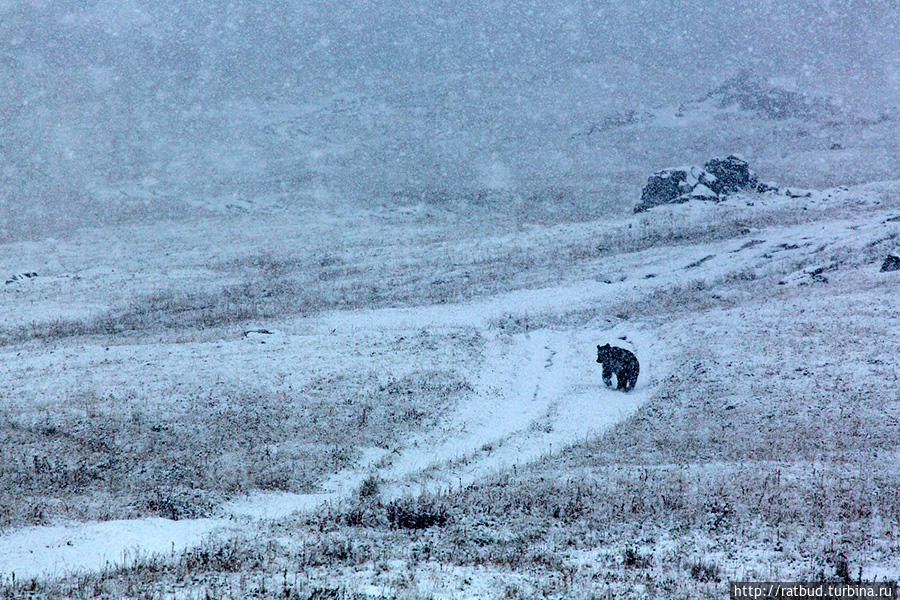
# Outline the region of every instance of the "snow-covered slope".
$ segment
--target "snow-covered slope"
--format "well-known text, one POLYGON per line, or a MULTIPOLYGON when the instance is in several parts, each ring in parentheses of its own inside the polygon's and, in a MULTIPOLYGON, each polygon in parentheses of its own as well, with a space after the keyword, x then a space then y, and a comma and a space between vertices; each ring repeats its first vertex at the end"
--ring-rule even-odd
POLYGON ((317 218, 317 241, 329 240, 329 255, 301 244, 309 216, 254 214, 225 229, 220 218, 119 230, 128 236, 88 231, 71 241, 8 244, 1 267, 11 272, 37 272, 3 287, 5 349, 0 354, 2 378, 12 383, 5 431, 25 457, 7 468, 6 481, 43 481, 46 489, 19 483, 6 490, 8 502, 31 508, 7 513, 0 545, 0 574, 22 578, 117 564, 146 552, 170 552, 193 546, 208 532, 241 532, 261 519, 281 518, 296 510, 311 514, 355 495, 365 480, 375 478, 384 499, 457 489, 555 455, 608 431, 680 379, 675 360, 697 342, 696 336, 661 323, 718 307, 739 307, 782 294, 802 299, 811 291, 861 285, 879 299, 892 274, 878 274, 881 259, 894 246, 900 213, 900 184, 885 183, 815 192, 807 199, 770 194, 738 195, 720 204, 698 202, 662 207, 621 220, 507 230, 490 223, 461 239, 450 215, 359 212, 317 218), (210 423, 220 418, 254 433, 229 450, 231 460, 201 459, 233 487, 193 478, 194 495, 149 503, 139 490, 110 486, 119 462, 141 464, 145 451, 161 453, 176 464, 151 466, 142 484, 148 494, 182 488, 188 481, 167 468, 195 469, 189 450, 226 441, 210 423), (182 317, 243 277, 258 277, 269 298, 279 296, 285 281, 302 281, 310 269, 345 295, 294 312, 288 303, 270 316, 241 310, 258 297, 229 296, 226 304, 191 320, 182 317), (608 342, 633 348, 643 365, 636 391, 626 395, 603 388, 594 346, 608 342), (229 474, 244 463, 283 478, 275 487, 229 474), (345 285, 359 278, 367 295, 387 278, 395 285, 392 295, 369 301, 345 285), (436 302, 421 304, 430 289, 459 277, 466 285, 445 287, 436 302), (172 510, 178 501, 179 521, 143 517, 172 510), (156 303, 152 318, 123 320, 122 314, 146 314, 147 303, 156 303), (360 218, 373 224, 366 230, 347 226, 360 218), (86 500, 86 508, 67 507, 72 497, 86 500), (89 506, 98 495, 107 499, 105 507, 89 506), (22 528, 31 519, 52 524, 22 528), (167 255, 156 252, 164 235, 167 255), (67 439, 55 431, 72 427, 67 439))

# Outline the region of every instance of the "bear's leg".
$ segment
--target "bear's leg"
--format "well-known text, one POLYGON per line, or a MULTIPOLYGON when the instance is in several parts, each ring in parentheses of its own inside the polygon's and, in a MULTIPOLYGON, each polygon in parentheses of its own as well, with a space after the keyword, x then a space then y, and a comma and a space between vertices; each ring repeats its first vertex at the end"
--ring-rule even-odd
POLYGON ((634 388, 636 384, 636 380, 637 378, 632 374, 627 380, 626 382, 625 391, 628 392, 634 389, 634 388))
POLYGON ((611 387, 612 385, 611 376, 612 378, 612 370, 604 363, 602 376, 604 382, 607 387, 611 387))
POLYGON ((626 372, 622 371, 618 371, 616 374, 617 382, 617 390, 625 390, 627 381, 627 376, 626 372))

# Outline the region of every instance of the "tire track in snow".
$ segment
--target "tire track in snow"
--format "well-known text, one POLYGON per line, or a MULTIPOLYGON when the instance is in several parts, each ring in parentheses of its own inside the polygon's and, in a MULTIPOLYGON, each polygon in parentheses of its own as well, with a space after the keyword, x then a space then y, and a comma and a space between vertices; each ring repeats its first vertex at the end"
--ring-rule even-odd
MULTIPOLYGON (((595 341, 609 338, 608 332, 593 330, 565 331, 540 330, 494 341, 474 394, 453 416, 450 423, 442 429, 443 438, 432 434, 404 451, 380 475, 387 481, 386 496, 393 497, 414 494, 422 490, 439 491, 470 483, 481 477, 527 463, 599 433, 632 414, 647 399, 653 374, 647 359, 640 386, 634 392, 627 394, 606 389, 595 361, 595 341), (454 430, 465 435, 448 436, 454 430)), ((648 346, 641 354, 652 352, 648 346)))

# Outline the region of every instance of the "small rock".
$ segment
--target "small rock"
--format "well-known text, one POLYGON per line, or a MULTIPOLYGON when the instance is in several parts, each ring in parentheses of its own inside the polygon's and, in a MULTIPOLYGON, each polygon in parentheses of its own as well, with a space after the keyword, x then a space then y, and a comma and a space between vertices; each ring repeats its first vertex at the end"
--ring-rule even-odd
POLYGON ((893 255, 887 255, 880 268, 880 272, 885 272, 896 271, 900 270, 900 257, 893 255))
POLYGON ((15 274, 5 281, 5 285, 26 279, 30 279, 38 276, 37 272, 24 272, 22 273, 15 274))
POLYGON ((271 335, 274 333, 266 329, 255 329, 253 330, 248 330, 243 332, 243 336, 246 337, 252 334, 271 335))

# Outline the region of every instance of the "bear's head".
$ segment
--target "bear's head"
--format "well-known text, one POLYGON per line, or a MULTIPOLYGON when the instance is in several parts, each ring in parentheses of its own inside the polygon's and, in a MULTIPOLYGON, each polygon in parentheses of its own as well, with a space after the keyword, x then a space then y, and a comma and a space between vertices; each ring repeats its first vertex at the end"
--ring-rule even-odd
POLYGON ((611 348, 610 343, 603 346, 597 345, 597 363, 602 363, 608 361, 609 352, 611 348))

